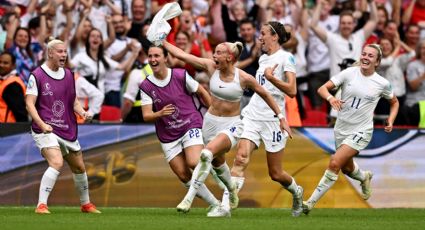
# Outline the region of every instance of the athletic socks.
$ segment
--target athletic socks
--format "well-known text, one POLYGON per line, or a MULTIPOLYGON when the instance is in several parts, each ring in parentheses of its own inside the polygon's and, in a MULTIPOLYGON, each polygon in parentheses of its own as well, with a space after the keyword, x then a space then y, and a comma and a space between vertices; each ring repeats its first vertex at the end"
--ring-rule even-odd
POLYGON ((49 167, 45 172, 42 177, 39 190, 39 198, 37 206, 42 203, 47 205, 47 201, 49 196, 51 192, 60 173, 60 172, 55 169, 51 167, 49 167))
POLYGON ((83 205, 90 203, 89 194, 88 184, 88 180, 86 172, 85 172, 81 174, 74 174, 73 172, 73 178, 75 187, 78 192, 80 196, 80 204, 83 205))

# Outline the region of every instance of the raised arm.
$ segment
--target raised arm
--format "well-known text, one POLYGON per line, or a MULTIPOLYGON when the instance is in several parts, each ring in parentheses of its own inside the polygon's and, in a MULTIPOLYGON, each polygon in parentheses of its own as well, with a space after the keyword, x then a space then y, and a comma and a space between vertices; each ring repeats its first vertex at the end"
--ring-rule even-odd
POLYGON ((364 26, 363 28, 365 37, 366 39, 372 34, 376 27, 378 21, 377 14, 377 8, 375 2, 372 0, 368 0, 368 2, 370 10, 370 17, 368 21, 364 26))
POLYGON ((175 57, 197 68, 201 70, 207 71, 210 76, 214 71, 215 69, 215 63, 213 60, 205 58, 200 58, 185 52, 179 48, 175 46, 164 40, 163 43, 164 48, 165 48, 175 57))
POLYGON ((317 4, 315 9, 313 12, 312 21, 311 19, 310 27, 313 31, 319 38, 322 42, 326 43, 327 39, 327 34, 325 29, 321 28, 318 24, 318 23, 320 19, 320 13, 321 11, 325 0, 319 0, 319 4, 317 4))

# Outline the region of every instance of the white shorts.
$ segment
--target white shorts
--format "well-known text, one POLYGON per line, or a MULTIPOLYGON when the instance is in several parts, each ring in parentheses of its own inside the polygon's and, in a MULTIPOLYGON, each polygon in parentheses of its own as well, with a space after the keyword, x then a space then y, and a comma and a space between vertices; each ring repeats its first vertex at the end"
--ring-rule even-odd
POLYGON ((203 126, 202 130, 204 138, 205 145, 218 135, 220 133, 227 135, 231 142, 232 146, 231 149, 235 146, 239 139, 242 133, 243 129, 243 124, 241 120, 239 115, 231 117, 219 117, 211 114, 207 112, 204 116, 203 126))
POLYGON ((166 160, 169 162, 186 148, 190 146, 197 145, 204 145, 203 142, 203 138, 201 129, 197 128, 193 128, 186 132, 185 135, 178 139, 172 142, 168 143, 160 143, 166 160))
POLYGON ((345 132, 334 129, 336 149, 337 149, 343 144, 345 144, 358 151, 365 149, 368 145, 372 139, 373 129, 370 130, 356 131, 345 132))
POLYGON ((60 137, 53 133, 49 133, 45 134, 43 133, 39 133, 39 134, 32 131, 31 133, 36 145, 40 150, 40 152, 43 148, 52 147, 59 147, 61 151, 63 156, 69 154, 69 151, 77 152, 81 150, 81 147, 78 141, 78 140, 72 142, 64 139, 60 137))
POLYGON ((244 117, 242 121, 243 121, 243 125, 244 129, 241 138, 244 138, 254 142, 258 149, 262 140, 265 145, 265 149, 267 152, 274 153, 279 151, 285 148, 288 135, 286 132, 281 132, 280 125, 278 121, 255 121, 248 118, 244 117))

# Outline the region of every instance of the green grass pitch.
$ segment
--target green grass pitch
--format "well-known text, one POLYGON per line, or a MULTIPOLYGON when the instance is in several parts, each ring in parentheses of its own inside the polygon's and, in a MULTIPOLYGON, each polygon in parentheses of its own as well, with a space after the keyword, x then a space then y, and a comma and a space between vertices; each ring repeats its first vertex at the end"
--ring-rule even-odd
POLYGON ((308 216, 304 215, 298 218, 293 218, 289 209, 242 208, 232 211, 232 218, 206 218, 206 209, 200 208, 194 208, 187 214, 178 214, 174 208, 98 208, 104 213, 100 214, 85 214, 80 212, 78 207, 57 207, 53 206, 49 208, 52 214, 48 215, 38 215, 34 213, 34 207, 16 207, 0 206, 0 230, 14 229, 47 230, 51 229, 64 230, 68 229, 72 230, 85 229, 83 230, 100 229, 104 230, 113 229, 127 230, 132 229, 162 229, 200 230, 253 229, 257 230, 280 229, 362 229, 405 229, 409 230, 418 229, 425 229, 425 209, 314 209, 308 216))

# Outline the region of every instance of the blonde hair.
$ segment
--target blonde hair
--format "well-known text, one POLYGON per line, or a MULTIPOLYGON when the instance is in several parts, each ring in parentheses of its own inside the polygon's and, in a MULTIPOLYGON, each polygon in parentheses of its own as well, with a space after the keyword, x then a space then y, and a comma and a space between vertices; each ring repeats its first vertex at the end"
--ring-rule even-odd
POLYGON ((367 47, 370 47, 375 49, 376 50, 377 50, 378 55, 377 57, 378 67, 380 63, 383 55, 382 56, 382 51, 380 45, 375 43, 373 44, 368 44, 367 47))
POLYGON ((49 41, 47 44, 47 48, 48 50, 52 49, 55 46, 59 44, 63 44, 65 43, 61 40, 57 39, 53 37, 51 37, 50 36, 49 41))
POLYGON ((232 56, 232 59, 233 63, 237 62, 241 54, 243 49, 243 45, 240 41, 232 43, 230 42, 226 42, 222 43, 227 47, 228 54, 232 56))

